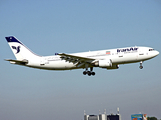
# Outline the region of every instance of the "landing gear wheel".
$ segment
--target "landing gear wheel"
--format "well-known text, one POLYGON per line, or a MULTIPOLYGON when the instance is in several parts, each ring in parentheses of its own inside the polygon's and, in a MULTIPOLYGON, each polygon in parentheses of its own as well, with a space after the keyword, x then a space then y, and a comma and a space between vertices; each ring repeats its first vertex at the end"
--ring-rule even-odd
POLYGON ((95 72, 90 73, 94 76, 95 74, 95 72))
POLYGON ((140 69, 143 69, 143 66, 139 66, 140 69))
POLYGON ((91 72, 89 71, 87 72, 88 76, 91 76, 91 72))
POLYGON ((83 74, 86 75, 87 73, 87 71, 84 71, 83 74))
POLYGON ((83 75, 85 75, 92 76, 90 75, 94 76, 95 74, 95 72, 93 72, 93 67, 90 67, 90 71, 88 71, 88 64, 86 65, 86 69, 87 70, 83 71, 83 75))

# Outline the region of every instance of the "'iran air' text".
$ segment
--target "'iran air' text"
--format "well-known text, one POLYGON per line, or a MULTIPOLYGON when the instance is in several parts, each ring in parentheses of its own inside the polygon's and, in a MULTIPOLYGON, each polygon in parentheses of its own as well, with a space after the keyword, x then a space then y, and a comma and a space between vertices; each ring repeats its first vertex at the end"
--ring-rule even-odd
POLYGON ((126 52, 137 51, 139 49, 135 47, 133 48, 132 46, 131 48, 119 49, 117 49, 117 52, 126 52))

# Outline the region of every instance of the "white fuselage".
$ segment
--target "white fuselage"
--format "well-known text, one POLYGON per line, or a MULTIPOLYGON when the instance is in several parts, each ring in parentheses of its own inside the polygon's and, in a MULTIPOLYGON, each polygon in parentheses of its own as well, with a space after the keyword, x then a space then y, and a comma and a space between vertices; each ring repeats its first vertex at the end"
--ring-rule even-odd
MULTIPOLYGON (((82 57, 95 59, 95 61, 104 60, 111 60, 112 64, 115 65, 133 63, 143 61, 150 59, 158 55, 159 53, 159 52, 149 47, 138 47, 134 46, 136 47, 128 47, 124 48, 112 49, 96 51, 92 51, 79 53, 69 54, 70 55, 78 56, 82 57)), ((66 61, 68 60, 63 60, 60 55, 56 55, 52 56, 37 56, 34 58, 29 59, 28 65, 27 63, 26 66, 31 67, 43 69, 52 70, 69 70, 74 69, 85 68, 85 66, 78 66, 72 62, 66 61)), ((106 67, 101 67, 104 68, 106 67)))

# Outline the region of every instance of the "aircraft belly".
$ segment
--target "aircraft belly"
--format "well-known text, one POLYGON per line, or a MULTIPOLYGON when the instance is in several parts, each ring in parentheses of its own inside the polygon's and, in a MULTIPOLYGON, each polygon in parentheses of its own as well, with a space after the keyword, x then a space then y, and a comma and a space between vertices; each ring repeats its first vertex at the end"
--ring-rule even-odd
POLYGON ((138 61, 142 61, 147 60, 153 58, 153 56, 147 55, 139 55, 137 59, 138 61))
POLYGON ((72 69, 76 67, 76 66, 72 64, 74 63, 70 63, 63 61, 53 61, 55 62, 51 62, 48 64, 43 65, 42 68, 46 69, 55 70, 68 70, 72 69))
POLYGON ((130 55, 132 54, 125 55, 127 54, 123 55, 119 55, 116 57, 112 59, 112 63, 117 64, 122 64, 129 63, 138 62, 137 57, 137 55, 135 54, 130 55))

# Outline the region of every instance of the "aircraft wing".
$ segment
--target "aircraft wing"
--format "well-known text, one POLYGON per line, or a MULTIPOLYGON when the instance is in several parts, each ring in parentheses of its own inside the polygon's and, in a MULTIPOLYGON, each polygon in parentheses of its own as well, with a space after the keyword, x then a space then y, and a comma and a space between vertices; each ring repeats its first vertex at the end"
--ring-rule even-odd
POLYGON ((62 57, 59 57, 63 60, 65 60, 74 64, 78 67, 80 67, 86 64, 90 64, 91 62, 95 60, 95 59, 84 57, 72 55, 63 53, 59 53, 56 55, 60 55, 62 57))
POLYGON ((28 60, 15 60, 9 59, 5 59, 6 61, 10 61, 11 64, 13 64, 26 65, 28 62, 28 60))

